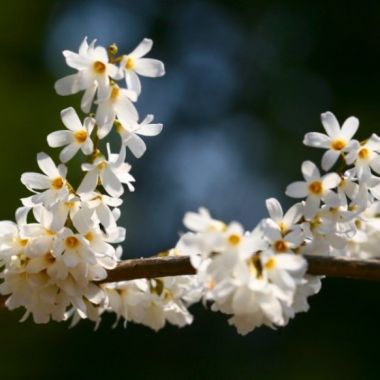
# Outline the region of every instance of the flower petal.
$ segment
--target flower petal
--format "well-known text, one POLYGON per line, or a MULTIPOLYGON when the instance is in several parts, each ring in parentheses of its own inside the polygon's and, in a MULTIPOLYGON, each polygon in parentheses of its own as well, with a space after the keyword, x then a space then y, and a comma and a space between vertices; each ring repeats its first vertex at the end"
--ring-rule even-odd
POLYGON ((301 170, 303 175, 306 181, 312 181, 316 180, 320 178, 320 174, 319 170, 315 164, 313 162, 309 161, 305 161, 302 163, 301 170))
POLYGON ((164 65, 161 61, 155 59, 145 58, 137 59, 134 69, 138 74, 143 76, 150 77, 159 77, 164 75, 165 74, 165 70, 164 65))
POLYGON ((74 156, 78 151, 80 149, 80 145, 76 143, 74 143, 67 145, 60 153, 59 157, 60 157, 61 162, 65 163, 69 161, 70 159, 74 157, 74 156))
POLYGON ((62 110, 61 113, 61 118, 64 125, 70 130, 75 131, 79 129, 83 129, 82 124, 74 108, 73 107, 69 107, 67 108, 62 110))
POLYGON ((334 138, 339 137, 340 133, 340 127, 338 122, 334 114, 330 112, 326 112, 326 113, 321 114, 321 121, 328 135, 332 138, 334 138))
POLYGON ((140 43, 129 55, 133 57, 134 58, 139 58, 147 54, 151 49, 153 45, 153 41, 151 39, 145 38, 140 42, 140 43))
POLYGON ((61 176, 55 164, 51 158, 45 153, 44 152, 40 152, 37 156, 37 161, 38 165, 43 173, 45 173, 48 177, 53 178, 61 176))
POLYGON ((97 185, 98 175, 98 171, 96 170, 92 170, 87 172, 87 173, 83 179, 77 191, 79 194, 84 193, 88 193, 94 191, 97 185))
POLYGON ((56 147, 60 147, 68 144, 72 142, 73 141, 73 137, 71 132, 66 130, 60 130, 50 133, 47 137, 47 141, 49 146, 54 148, 56 147))
POLYGON ((21 177, 21 182, 28 188, 37 190, 41 190, 46 189, 50 187, 51 182, 48 177, 42 174, 38 173, 26 172, 28 173, 23 173, 21 177))
POLYGON ((327 150, 324 154, 322 158, 321 167, 322 165, 323 170, 327 171, 331 169, 334 164, 335 164, 339 157, 340 153, 339 151, 331 150, 327 150))
POLYGON ((100 174, 102 184, 108 194, 114 197, 118 197, 122 195, 124 191, 123 187, 120 181, 113 171, 108 167, 106 167, 100 174))
POLYGON ((280 221, 283 217, 283 211, 281 205, 277 199, 273 198, 270 198, 266 200, 266 206, 269 214, 272 220, 273 219, 275 221, 280 221))
POLYGON ((81 86, 79 73, 73 74, 60 79, 56 82, 54 87, 58 95, 64 96, 74 94, 84 89, 83 85, 81 86))
POLYGON ((307 133, 304 137, 303 144, 309 146, 319 148, 328 148, 330 144, 331 139, 327 136, 324 134, 316 132, 309 132, 311 133, 307 133))
POLYGON ((131 133, 127 139, 122 141, 131 151, 136 158, 139 158, 145 153, 146 149, 146 145, 144 141, 138 136, 134 134, 131 133))
POLYGON ((133 71, 126 71, 125 74, 126 82, 128 89, 135 92, 137 95, 138 96, 140 95, 141 91, 141 83, 139 78, 137 74, 133 71))
POLYGON ((304 209, 304 215, 307 220, 311 220, 316 214, 319 208, 320 202, 320 198, 313 196, 309 196, 306 200, 305 206, 304 209))
POLYGON ((359 126, 359 120, 355 117, 349 117, 344 123, 342 126, 341 131, 341 135, 348 141, 350 141, 355 134, 359 126))
POLYGON ((142 124, 135 132, 141 135, 148 136, 155 136, 159 134, 162 130, 163 129, 163 125, 161 124, 142 124))
POLYGON ((341 181, 340 176, 335 173, 329 173, 322 177, 322 179, 323 187, 326 189, 331 189, 337 187, 338 185, 341 181))
POLYGON ((297 182, 291 183, 291 184, 287 186, 285 193, 287 196, 295 198, 303 198, 307 196, 308 194, 308 190, 306 182, 303 182, 299 181, 297 182))

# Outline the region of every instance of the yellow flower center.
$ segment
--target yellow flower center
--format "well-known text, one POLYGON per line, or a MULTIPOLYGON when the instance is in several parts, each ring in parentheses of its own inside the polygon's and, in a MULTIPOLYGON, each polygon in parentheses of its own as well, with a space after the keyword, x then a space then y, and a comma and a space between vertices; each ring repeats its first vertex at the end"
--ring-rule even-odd
POLYGON ((81 144, 85 142, 88 136, 86 129, 80 129, 76 131, 75 130, 74 137, 77 142, 81 144))
POLYGON ((310 221, 310 226, 311 230, 313 230, 320 226, 321 224, 321 218, 319 216, 315 216, 311 222, 310 221))
POLYGON ((49 263, 54 263, 56 259, 49 251, 45 256, 45 260, 49 263))
POLYGON ((103 74, 104 73, 106 69, 106 65, 102 62, 101 61, 97 61, 93 64, 93 68, 95 72, 95 73, 99 74, 103 74))
POLYGON ((68 201, 64 203, 65 206, 70 209, 74 207, 76 202, 70 201, 68 201))
POLYGON ((135 64, 133 59, 132 58, 128 58, 126 64, 125 63, 125 68, 128 70, 132 70, 134 68, 135 64))
POLYGON ((117 133, 122 134, 124 131, 125 130, 120 122, 115 122, 114 125, 115 125, 115 129, 117 133))
POLYGON ((45 229, 44 231, 46 235, 52 237, 56 235, 57 234, 53 231, 48 229, 45 229))
POLYGON ((79 244, 79 240, 74 236, 70 236, 65 239, 65 243, 66 247, 72 249, 78 246, 79 244))
POLYGON ((90 230, 85 236, 86 239, 90 242, 92 241, 94 237, 92 232, 90 230))
POLYGON ((18 243, 21 247, 25 247, 27 245, 28 241, 28 239, 23 239, 19 238, 17 241, 18 243))
POLYGON ((240 236, 236 234, 233 234, 228 237, 228 241, 230 245, 235 246, 239 244, 241 240, 241 237, 240 236))
POLYGON ((278 225, 283 236, 284 235, 287 233, 288 229, 287 225, 283 222, 279 222, 281 223, 278 223, 278 225))
POLYGON ((211 290, 215 288, 216 284, 216 282, 212 279, 211 279, 207 282, 206 286, 208 290, 211 290))
POLYGON ((323 186, 321 182, 319 181, 315 181, 309 184, 309 189, 310 193, 314 194, 315 195, 321 195, 323 191, 323 186))
POLYGON ((359 150, 358 155, 360 159, 366 159, 368 158, 370 153, 368 149, 367 148, 363 148, 359 150))
POLYGON ((58 190, 60 190, 64 185, 64 179, 63 181, 62 177, 57 177, 51 181, 51 185, 53 189, 58 190))
POLYGON ((107 164, 105 161, 103 161, 101 162, 97 165, 97 168, 100 170, 104 170, 106 168, 107 164))
POLYGON ((226 225, 222 222, 216 221, 211 223, 208 228, 208 231, 212 232, 215 231, 226 231, 227 229, 227 225, 226 225))
POLYGON ((270 258, 265 264, 265 268, 268 270, 273 269, 276 265, 276 260, 274 258, 270 258))
POLYGON ((345 140, 341 139, 336 139, 331 142, 331 148, 337 151, 340 151, 345 148, 347 144, 345 140))
POLYGON ((287 252, 289 248, 287 242, 283 240, 279 240, 275 242, 273 246, 275 251, 280 253, 287 252))
POLYGON ((114 101, 119 97, 120 92, 120 88, 116 85, 114 85, 113 87, 112 85, 111 96, 111 100, 114 101))

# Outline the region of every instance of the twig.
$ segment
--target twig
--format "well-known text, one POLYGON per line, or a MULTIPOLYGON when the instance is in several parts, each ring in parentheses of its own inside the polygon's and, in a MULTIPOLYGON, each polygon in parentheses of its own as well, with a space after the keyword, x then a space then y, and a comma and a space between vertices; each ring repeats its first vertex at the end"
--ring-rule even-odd
MULTIPOLYGON (((159 277, 195 274, 195 270, 192 266, 188 257, 178 257, 169 256, 165 257, 157 257, 125 260, 120 263, 117 268, 110 270, 107 278, 101 282, 107 282, 124 281, 142 278, 154 278, 159 277)), ((312 275, 324 275, 329 277, 374 280, 380 280, 380 260, 365 260, 343 257, 304 256, 308 263, 308 268, 307 272, 312 275)))
MULTIPOLYGON (((168 256, 164 257, 154 257, 148 258, 132 259, 121 261, 116 268, 108 272, 108 277, 104 280, 100 281, 100 283, 123 281, 145 278, 155 278, 171 276, 188 275, 192 275, 196 273, 195 269, 191 265, 189 257, 183 256, 168 256)), ((369 260, 365 260, 343 257, 304 256, 308 263, 308 268, 307 273, 311 275, 318 275, 336 278, 342 278, 359 279, 376 281, 380 281, 380 260, 373 259, 369 260)), ((0 307, 5 303, 6 296, 0 296, 0 307)))

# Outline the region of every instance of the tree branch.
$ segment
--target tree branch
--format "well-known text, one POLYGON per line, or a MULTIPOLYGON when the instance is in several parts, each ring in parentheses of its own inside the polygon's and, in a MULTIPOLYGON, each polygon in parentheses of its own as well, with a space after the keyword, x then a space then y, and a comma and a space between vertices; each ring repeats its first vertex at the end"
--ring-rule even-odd
MULTIPOLYGON (((116 268, 108 272, 108 277, 102 283, 109 282, 124 281, 142 278, 152 278, 183 275, 191 275, 197 273, 191 265, 189 258, 185 256, 167 256, 165 257, 156 257, 126 260, 119 263, 116 268)), ((307 273, 313 275, 324 275, 329 277, 374 280, 380 280, 380 260, 365 260, 343 257, 304 256, 308 263, 308 268, 307 273)))
MULTIPOLYGON (((155 278, 171 276, 188 275, 192 275, 196 273, 195 269, 191 265, 189 257, 185 256, 167 256, 165 257, 157 257, 134 259, 125 260, 120 262, 116 268, 108 272, 108 277, 98 283, 105 283, 131 280, 145 278, 155 278)), ((335 278, 344 278, 380 281, 380 260, 373 259, 369 260, 365 260, 343 257, 304 256, 308 263, 307 273, 311 275, 317 275, 335 278)), ((0 307, 3 306, 7 296, 0 295, 0 307)))

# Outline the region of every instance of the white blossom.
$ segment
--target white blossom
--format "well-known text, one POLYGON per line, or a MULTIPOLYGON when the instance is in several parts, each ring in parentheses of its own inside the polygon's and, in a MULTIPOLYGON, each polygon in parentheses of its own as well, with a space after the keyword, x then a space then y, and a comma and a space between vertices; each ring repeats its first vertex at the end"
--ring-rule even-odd
POLYGON ((124 191, 122 184, 126 184, 131 192, 135 190, 132 184, 135 180, 129 173, 131 166, 124 162, 125 156, 125 147, 122 147, 120 153, 115 155, 108 152, 108 160, 101 156, 96 158, 92 164, 82 164, 82 170, 86 171, 87 173, 83 179, 78 189, 78 193, 84 193, 93 192, 96 188, 99 182, 111 197, 118 197, 122 195, 124 191))
POLYGON ((147 115, 141 123, 137 123, 137 119, 125 119, 124 117, 120 117, 116 126, 116 131, 120 134, 121 138, 123 144, 131 150, 135 157, 139 158, 145 153, 146 149, 146 145, 142 138, 138 135, 147 136, 155 136, 161 133, 163 126, 162 124, 152 123, 153 119, 153 115, 147 115))
POLYGON ((69 107, 61 111, 61 117, 63 124, 69 129, 52 132, 47 136, 47 140, 50 147, 59 147, 66 146, 61 152, 60 157, 61 162, 66 163, 80 150, 86 155, 93 153, 93 142, 90 137, 95 124, 95 120, 89 117, 85 118, 83 126, 77 114, 73 108, 69 107))
POLYGON ((302 165, 302 171, 305 181, 294 182, 287 187, 286 192, 287 195, 294 198, 306 198, 306 203, 304 209, 304 216, 308 219, 313 218, 317 211, 322 200, 331 204, 336 203, 336 195, 330 190, 337 187, 340 181, 339 176, 335 173, 329 173, 321 177, 318 169, 315 164, 310 161, 305 161, 302 165))
POLYGON ((356 117, 349 117, 343 124, 341 129, 335 115, 329 111, 325 113, 321 114, 321 120, 327 135, 317 132, 310 132, 305 135, 303 143, 306 145, 318 148, 327 149, 322 158, 322 167, 325 171, 330 170, 333 165, 335 164, 341 154, 350 151, 354 146, 359 145, 357 141, 352 139, 358 129, 359 121, 356 117))
POLYGON ((69 194, 66 178, 67 171, 67 167, 62 164, 56 166, 51 158, 45 153, 42 152, 37 155, 37 162, 39 167, 44 174, 30 172, 24 173, 21 177, 21 181, 28 189, 36 194, 26 200, 26 207, 30 204, 35 205, 42 203, 46 206, 51 206, 60 201, 66 200, 69 194), (40 193, 39 192, 40 190, 46 190, 40 193))
POLYGON ((141 83, 138 75, 149 77, 159 77, 165 74, 164 64, 159 60, 148 58, 143 58, 151 49, 153 45, 153 41, 145 37, 134 50, 128 54, 124 55, 120 66, 124 71, 127 86, 139 96, 141 92, 141 83))
POLYGON ((108 135, 115 121, 116 116, 120 119, 131 121, 138 119, 138 113, 132 102, 132 101, 136 101, 137 97, 135 92, 126 89, 120 88, 117 84, 113 84, 109 90, 108 96, 102 100, 98 100, 98 105, 96 113, 96 119, 98 126, 98 136, 101 140, 108 135))
POLYGON ((122 75, 117 66, 109 62, 107 51, 104 47, 100 46, 95 47, 96 40, 94 40, 88 45, 86 37, 81 44, 78 53, 66 50, 63 53, 68 66, 78 70, 77 74, 72 74, 57 81, 55 85, 56 92, 60 95, 68 95, 77 93, 84 90, 85 91, 82 98, 81 104, 82 112, 89 113, 95 95, 98 90, 98 99, 104 99, 108 95, 110 84, 110 77, 114 79, 120 79, 122 75))

